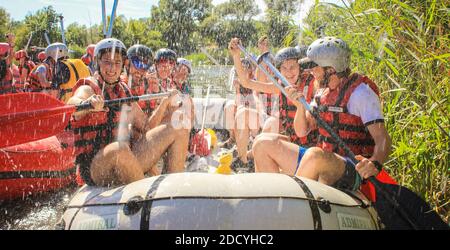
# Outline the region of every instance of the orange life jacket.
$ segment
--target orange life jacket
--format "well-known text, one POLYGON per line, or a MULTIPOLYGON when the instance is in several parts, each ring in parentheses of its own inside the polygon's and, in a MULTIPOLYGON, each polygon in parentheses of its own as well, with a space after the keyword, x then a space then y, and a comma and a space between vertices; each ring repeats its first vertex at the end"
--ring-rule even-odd
MULTIPOLYGON (((109 107, 107 112, 93 112, 88 114, 76 122, 73 118, 70 122, 68 128, 74 130, 75 142, 75 148, 76 162, 80 167, 80 175, 87 184, 94 185, 90 179, 90 164, 94 156, 105 146, 115 141, 118 133, 118 125, 120 121, 121 107, 117 106, 118 107, 109 107)), ((95 94, 102 95, 105 100, 112 100, 131 96, 131 92, 125 83, 121 81, 111 88, 105 88, 102 94, 102 88, 104 83, 100 83, 92 78, 85 78, 79 80, 73 88, 73 93, 81 86, 88 85, 93 89, 95 94)))
MULTIPOLYGON (((295 131, 294 126, 294 121, 297 109, 295 105, 287 98, 282 94, 279 100, 280 104, 280 130, 285 134, 290 137, 291 142, 304 147, 309 147, 313 146, 317 144, 317 140, 318 134, 317 129, 313 130, 306 136, 302 137, 298 137, 295 131)), ((304 95, 307 102, 310 103, 314 96, 314 85, 313 87, 314 77, 310 74, 305 75, 299 79, 300 83, 296 86, 297 90, 303 92, 304 95)))
MULTIPOLYGON (((3 61, 4 66, 3 70, 5 71, 1 73, 5 74, 4 75, 0 80, 0 94, 12 93, 13 91, 12 81, 13 79, 13 74, 9 66, 4 62, 3 61)), ((0 63, 2 63, 1 61, 0 63)))
POLYGON ((46 88, 42 86, 40 81, 38 72, 37 71, 38 67, 43 66, 45 67, 46 71, 46 78, 49 83, 50 81, 51 83, 53 74, 50 65, 44 62, 37 64, 34 68, 33 68, 29 74, 29 86, 28 84, 29 91, 34 92, 39 92, 43 90, 49 89, 53 89, 51 88, 46 88))
POLYGON ((23 92, 23 91, 25 87, 25 83, 29 80, 29 73, 37 66, 31 60, 27 60, 23 66, 21 65, 18 66, 19 76, 18 78, 19 80, 20 81, 16 81, 14 85, 16 93, 17 92, 23 92), (21 80, 22 74, 24 69, 26 69, 28 73, 25 79, 21 80))
POLYGON ((264 106, 266 110, 266 114, 271 115, 274 111, 272 106, 275 100, 272 99, 275 98, 276 95, 269 94, 267 93, 262 93, 261 91, 260 95, 264 95, 265 98, 263 100, 264 106))
MULTIPOLYGON (((319 112, 320 116, 340 137, 355 155, 362 155, 368 158, 373 154, 375 143, 372 137, 362 121, 360 117, 350 114, 347 109, 347 104, 351 95, 360 84, 365 83, 379 96, 379 90, 375 83, 365 76, 354 73, 349 78, 349 80, 343 83, 337 88, 321 96, 317 96, 316 100, 318 105, 316 110, 319 112)), ((319 139, 318 146, 327 151, 335 152, 340 155, 345 155, 344 150, 338 146, 325 129, 319 127, 319 139)), ((360 186, 361 191, 372 201, 376 202, 376 194, 374 186, 368 182, 360 186)), ((383 169, 376 178, 383 183, 396 184, 395 180, 383 169)))
MULTIPOLYGON (((147 78, 143 77, 137 84, 134 82, 130 84, 128 81, 129 81, 128 77, 127 77, 123 75, 121 78, 123 81, 127 83, 131 91, 132 95, 137 96, 139 96, 152 93, 151 92, 149 88, 149 83, 147 78)), ((148 116, 153 112, 153 109, 151 108, 150 101, 139 101, 138 104, 141 108, 144 113, 148 116)))
MULTIPOLYGON (((149 91, 152 93, 161 93, 167 91, 168 87, 171 87, 173 83, 174 84, 171 78, 168 78, 163 80, 158 78, 158 91, 149 91)), ((160 102, 160 98, 159 100, 150 100, 150 106, 151 110, 155 110, 157 106, 160 102)))

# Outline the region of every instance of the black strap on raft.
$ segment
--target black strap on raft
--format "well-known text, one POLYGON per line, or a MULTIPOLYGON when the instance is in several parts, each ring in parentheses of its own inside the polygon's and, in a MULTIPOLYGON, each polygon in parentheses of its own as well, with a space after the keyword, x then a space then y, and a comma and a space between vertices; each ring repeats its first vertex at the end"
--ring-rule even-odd
MULTIPOLYGON (((152 202, 153 202, 151 199, 150 201, 146 201, 143 206, 141 213, 141 217, 140 230, 149 230, 150 222, 150 217, 152 202)), ((160 184, 167 176, 168 175, 160 175, 152 184, 148 192, 147 191, 146 199, 150 199, 154 197, 160 184)))
POLYGON ((295 176, 291 176, 301 188, 307 197, 309 201, 309 203, 311 210, 313 222, 314 230, 322 230, 322 225, 320 213, 318 205, 314 198, 313 194, 312 193, 306 184, 299 178, 295 176))

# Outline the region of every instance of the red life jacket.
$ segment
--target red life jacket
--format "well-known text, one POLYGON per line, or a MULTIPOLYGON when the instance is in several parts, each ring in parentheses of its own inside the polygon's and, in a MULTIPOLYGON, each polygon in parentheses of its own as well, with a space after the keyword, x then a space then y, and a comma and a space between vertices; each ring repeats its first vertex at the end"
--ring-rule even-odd
POLYGON ((244 86, 239 85, 238 93, 240 96, 240 103, 237 105, 243 105, 246 107, 253 107, 255 103, 253 95, 253 90, 248 88, 242 87, 244 86))
POLYGON ((5 94, 14 92, 13 91, 12 81, 13 79, 13 74, 9 66, 7 65, 4 66, 7 68, 4 68, 4 75, 2 79, 0 79, 0 94, 5 94))
POLYGON ((272 113, 272 105, 274 100, 271 98, 276 95, 274 95, 266 93, 260 92, 259 94, 260 98, 263 97, 263 99, 261 101, 263 102, 263 106, 265 109, 266 114, 271 115, 272 113))
MULTIPOLYGON (((93 112, 88 114, 79 121, 71 120, 67 129, 72 129, 74 132, 75 147, 76 163, 80 165, 81 176, 85 182, 90 183, 90 164, 93 158, 102 148, 116 140, 118 132, 118 125, 120 121, 121 107, 117 106, 115 107, 109 107, 107 112, 93 112)), ((102 93, 102 88, 104 83, 98 83, 94 78, 85 78, 79 80, 73 88, 73 93, 81 86, 88 85, 93 89, 95 94, 102 95, 105 100, 112 100, 131 96, 131 92, 125 83, 121 81, 113 87, 104 88, 104 93, 102 93)))
POLYGON ((31 92, 39 92, 43 90, 49 89, 53 89, 52 88, 48 88, 42 87, 37 70, 38 67, 43 66, 46 68, 46 78, 49 83, 50 81, 51 83, 53 74, 50 65, 44 62, 37 64, 35 68, 33 68, 29 74, 29 85, 28 87, 31 92))
MULTIPOLYGON (((297 136, 294 128, 294 121, 297 109, 295 105, 282 94, 279 100, 280 104, 280 131, 289 136, 291 141, 299 146, 310 147, 317 144, 317 139, 318 135, 317 128, 306 135, 308 136, 300 137, 297 136)), ((307 102, 310 103, 314 96, 314 85, 313 87, 314 77, 311 74, 305 75, 298 80, 302 82, 295 87, 303 93, 307 102)))
POLYGON ((20 76, 21 74, 22 76, 23 69, 25 69, 30 73, 32 69, 34 69, 36 65, 35 64, 35 63, 30 60, 24 62, 26 63, 22 66, 23 65, 20 65, 18 67, 20 76))
MULTIPOLYGON (((360 117, 350 114, 347 109, 348 102, 352 93, 360 84, 365 83, 379 96, 379 90, 375 83, 365 76, 354 73, 349 78, 349 80, 343 83, 337 88, 317 97, 316 100, 318 105, 316 110, 319 112, 321 119, 325 121, 339 136, 355 155, 361 155, 369 158, 373 154, 375 143, 372 137, 362 121, 360 117)), ((334 141, 326 130, 320 127, 319 130, 319 139, 318 146, 327 151, 334 152, 340 155, 345 155, 344 150, 334 141)), ((367 182, 361 186, 361 191, 372 201, 376 201, 375 189, 371 183, 367 182)), ((397 184, 383 169, 376 178, 383 183, 397 184)))
MULTIPOLYGON (((170 88, 173 84, 172 79, 168 78, 164 80, 158 78, 158 90, 157 92, 151 91, 148 93, 159 93, 166 92, 169 86, 170 88)), ((154 100, 150 100, 150 106, 151 110, 155 110, 156 108, 159 104, 161 100, 160 99, 156 99, 154 100)))
MULTIPOLYGON (((130 87, 130 83, 128 82, 128 78, 122 74, 121 79, 122 81, 127 83, 133 96, 139 96, 147 94, 150 94, 151 92, 149 88, 149 84, 147 78, 142 78, 142 80, 137 83, 137 84, 133 82, 130 87)), ((154 111, 151 107, 150 101, 139 101, 138 104, 141 108, 144 113, 148 116, 154 111)))
POLYGON ((27 60, 23 66, 21 65, 18 66, 19 74, 19 81, 16 81, 14 85, 16 93, 17 92, 23 92, 24 88, 25 88, 25 84, 29 79, 30 72, 37 66, 31 60, 27 60), (26 69, 28 73, 25 79, 22 81, 21 77, 24 69, 26 69))
MULTIPOLYGON (((378 95, 380 95, 378 89, 374 82, 364 76, 355 73, 350 76, 348 81, 344 82, 334 90, 329 90, 329 92, 316 97, 317 109, 322 119, 334 130, 350 149, 355 154, 367 157, 372 155, 375 143, 372 137, 363 123, 360 117, 350 114, 347 109, 347 105, 351 95, 353 92, 360 84, 365 83, 378 95)), ((320 137, 319 138, 318 146, 327 151, 334 152, 344 156, 346 154, 331 137, 325 129, 319 128, 320 137)))

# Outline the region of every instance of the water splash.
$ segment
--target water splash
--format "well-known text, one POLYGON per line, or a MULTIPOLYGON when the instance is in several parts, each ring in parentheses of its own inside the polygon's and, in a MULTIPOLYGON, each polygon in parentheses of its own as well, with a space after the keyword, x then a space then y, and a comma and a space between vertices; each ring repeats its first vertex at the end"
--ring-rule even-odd
POLYGON ((113 41, 113 46, 111 52, 111 60, 114 60, 115 56, 116 46, 116 41, 113 41))

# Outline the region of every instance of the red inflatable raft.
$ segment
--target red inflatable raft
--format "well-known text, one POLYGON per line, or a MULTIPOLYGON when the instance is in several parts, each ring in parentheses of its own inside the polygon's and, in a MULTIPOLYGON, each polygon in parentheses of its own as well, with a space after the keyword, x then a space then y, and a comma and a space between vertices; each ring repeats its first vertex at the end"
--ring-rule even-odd
POLYGON ((68 185, 75 180, 75 160, 73 138, 73 133, 69 132, 64 133, 44 139, 19 145, 4 148, 0 148, 0 200, 20 198, 33 194, 59 189, 68 185))

